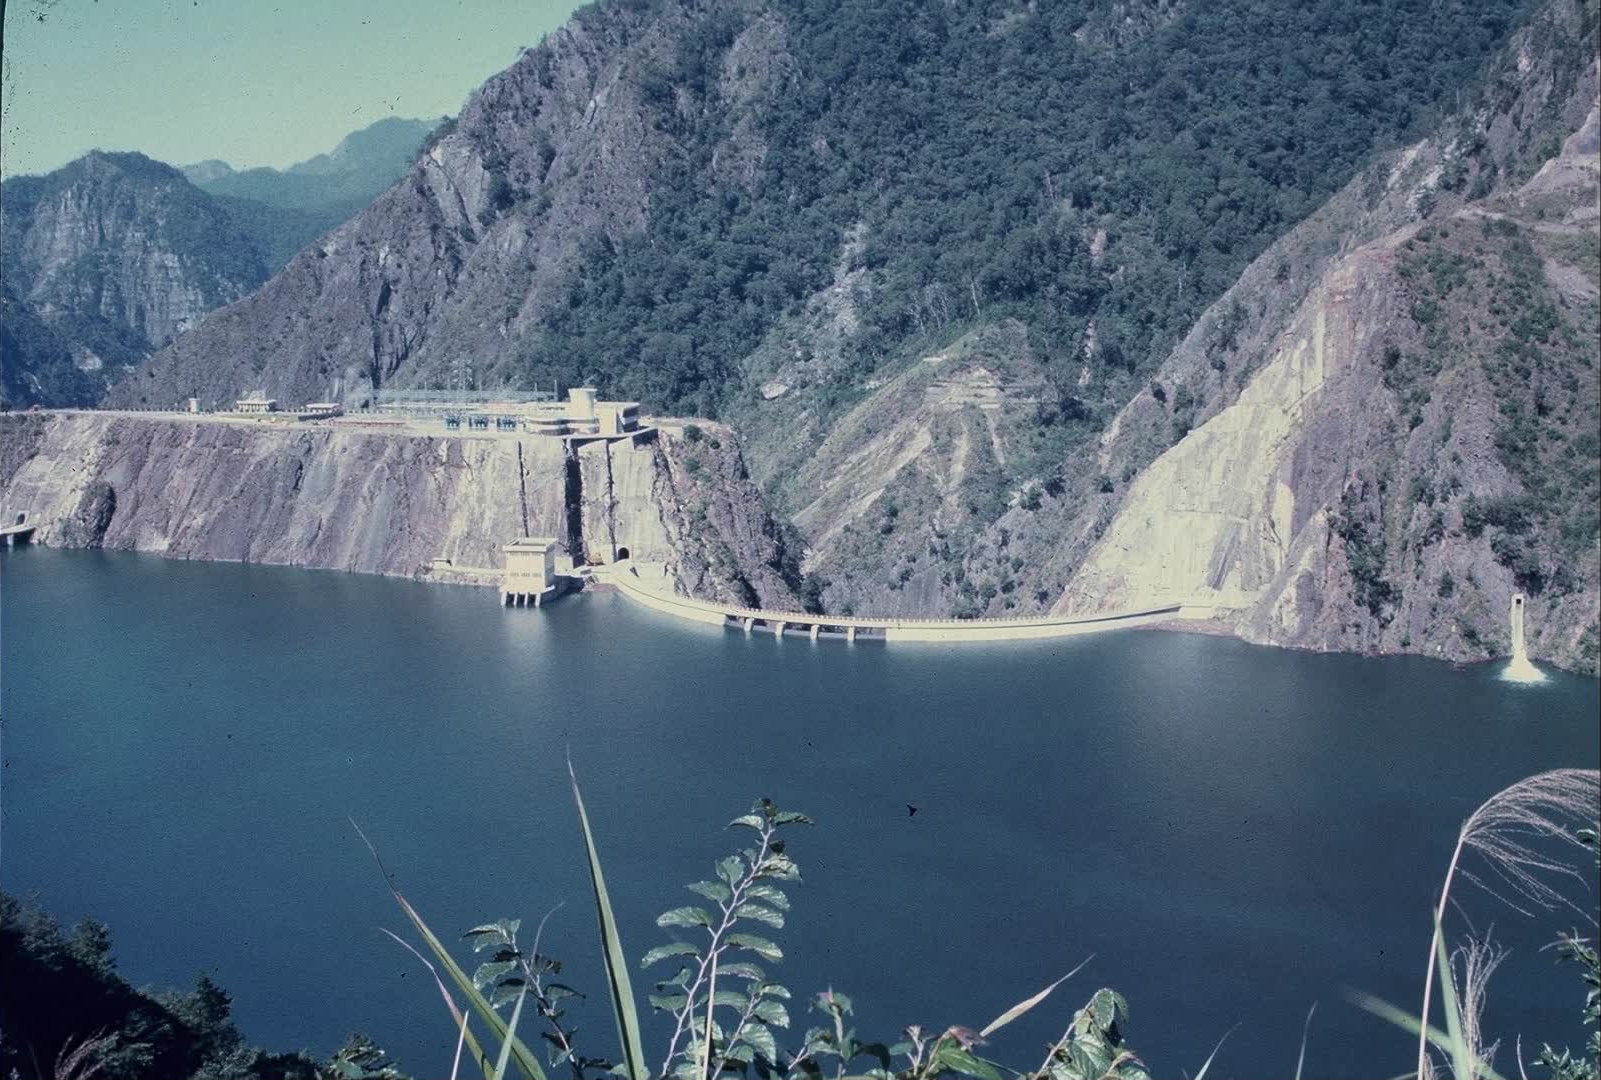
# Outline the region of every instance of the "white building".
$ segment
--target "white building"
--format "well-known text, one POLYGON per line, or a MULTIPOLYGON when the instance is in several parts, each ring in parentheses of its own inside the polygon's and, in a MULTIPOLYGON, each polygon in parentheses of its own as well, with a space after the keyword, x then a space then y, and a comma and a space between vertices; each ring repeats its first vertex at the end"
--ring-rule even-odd
POLYGON ((502 547, 506 559, 502 587, 502 602, 509 605, 524 606, 530 603, 538 607, 544 599, 554 596, 560 581, 556 572, 556 553, 559 543, 556 539, 543 537, 521 537, 502 547))

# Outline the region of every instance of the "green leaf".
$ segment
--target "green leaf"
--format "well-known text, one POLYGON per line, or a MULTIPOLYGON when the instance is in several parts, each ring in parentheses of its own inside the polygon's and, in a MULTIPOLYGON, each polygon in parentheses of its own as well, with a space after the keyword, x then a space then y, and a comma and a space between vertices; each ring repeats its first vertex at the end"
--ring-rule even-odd
POLYGON ((714 995, 714 1005, 730 1007, 741 1010, 747 1005, 748 999, 746 995, 736 990, 717 990, 714 995))
POLYGON ((648 1080, 649 1073, 643 1051, 638 1013, 628 973, 625 953, 607 892, 600 862, 574 770, 569 760, 569 773, 586 849, 602 943, 609 988, 625 1067, 632 1080, 648 1080))
POLYGON ((750 813, 738 817, 729 823, 729 827, 742 826, 762 831, 765 825, 764 819, 760 814, 750 813))
POLYGON ((512 1013, 507 1025, 507 1034, 492 1075, 492 1080, 502 1080, 509 1064, 515 1038, 515 1031, 519 1021, 521 1011, 526 995, 526 984, 518 994, 512 1013))
POLYGON ((1435 932, 1436 956, 1442 1007, 1446 1015, 1447 1031, 1451 1045, 1449 1050, 1452 1060, 1452 1073, 1454 1077, 1475 1078, 1479 1076, 1476 1058, 1464 1037, 1461 1016, 1456 993, 1455 978, 1443 938, 1438 910, 1435 914, 1435 932))
POLYGON ((718 876, 731 887, 744 876, 745 866, 743 860, 736 856, 729 856, 719 861, 717 865, 718 876))
POLYGON ((769 877, 777 880, 792 881, 800 880, 799 870, 795 863, 784 854, 772 854, 758 866, 757 877, 769 877))
POLYGON ((776 1040, 768 1027, 759 1023, 748 1023, 741 1035, 742 1040, 754 1048, 757 1053, 770 1062, 776 1062, 778 1058, 778 1051, 776 1040))
POLYGON ((820 1011, 830 1015, 837 1011, 843 1015, 850 1015, 853 1010, 851 999, 842 993, 830 990, 816 995, 814 1001, 814 1007, 820 1011))
POLYGON ((569 997, 583 998, 585 995, 573 988, 561 983, 546 983, 545 992, 547 998, 554 1003, 569 997))
POLYGON ((741 978, 759 981, 766 977, 761 968, 753 963, 743 962, 719 963, 718 973, 720 977, 741 978))
POLYGON ((952 1043, 941 1043, 935 1053, 934 1058, 937 1070, 947 1070, 978 1078, 978 1080, 1003 1080, 1002 1074, 995 1066, 952 1043))
POLYGON ((779 910, 786 911, 790 909, 790 903, 783 891, 773 884, 761 881, 757 881, 749 885, 746 890, 746 895, 751 898, 760 900, 779 910))
POLYGON ((763 985, 760 989, 762 995, 789 1000, 792 996, 790 992, 786 987, 779 984, 773 983, 768 983, 763 985))
POLYGON ((1123 1024, 1127 1022, 1128 1009, 1126 1000, 1115 991, 1103 987, 1092 997, 1091 1010, 1096 1025, 1102 1030, 1108 1030, 1115 1024, 1123 1024))
POLYGON ((762 1000, 757 1003, 752 1013, 764 1022, 773 1026, 787 1029, 790 1025, 790 1019, 787 1009, 781 1002, 773 1000, 762 1000))
POLYGON ((784 918, 781 913, 765 906, 753 903, 743 903, 736 908, 734 912, 735 917, 751 919, 762 922, 775 928, 782 928, 784 924, 784 918))
POLYGON ((776 963, 782 961, 782 952, 778 946, 770 940, 754 935, 740 933, 728 934, 725 939, 726 943, 733 947, 742 948, 754 952, 769 962, 776 963))
POLYGON ((510 960, 505 962, 490 962, 480 965, 476 970, 473 976, 474 984, 480 989, 498 981, 501 977, 517 969, 518 965, 510 960))
POLYGON ((729 887, 717 882, 702 881, 685 886, 690 890, 710 900, 720 903, 727 903, 732 897, 732 893, 729 887))
POLYGON ((681 907, 661 913, 655 922, 661 927, 710 927, 711 917, 704 909, 696 907, 681 907))
POLYGON ((1067 1048, 1070 1059, 1076 1069, 1085 1077, 1102 1077, 1110 1070, 1113 1052, 1098 1039, 1093 1040, 1076 1040, 1067 1048))
POLYGON ((661 1011, 676 1013, 678 1010, 682 1009, 687 1002, 687 996, 681 993, 676 994, 652 994, 647 997, 652 1007, 661 1011))
POLYGON ((513 937, 520 927, 520 920, 507 920, 503 919, 493 923, 480 925, 469 930, 462 935, 463 940, 468 941, 472 944, 475 952, 494 945, 510 945, 513 937))
POLYGON ((688 956, 700 957, 700 948, 694 944, 678 942, 674 942, 657 946, 649 950, 642 959, 640 964, 641 968, 649 967, 666 958, 688 956))
POLYGON ((792 824, 813 824, 812 819, 802 813, 787 811, 780 811, 774 815, 773 820, 776 826, 792 824))
MULTIPOLYGON (((472 1008, 496 1037, 503 1040, 512 1039, 512 1058, 528 1080, 547 1080, 536 1055, 511 1033, 488 999, 483 995, 410 903, 390 881, 380 862, 379 866, 392 895, 447 974, 456 985, 472 1008)), ((377 860, 376 850, 368 843, 369 849, 377 860)), ((487 1067, 488 1061, 480 1056, 480 1064, 487 1067)))

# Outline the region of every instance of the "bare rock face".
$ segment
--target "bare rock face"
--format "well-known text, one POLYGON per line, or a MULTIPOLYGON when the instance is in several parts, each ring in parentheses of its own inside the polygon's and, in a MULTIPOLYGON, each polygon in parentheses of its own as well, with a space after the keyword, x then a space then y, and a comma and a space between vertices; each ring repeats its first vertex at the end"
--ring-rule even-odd
POLYGON ((1138 474, 1121 508, 1056 605, 1066 611, 1105 609, 1163 598, 1214 607, 1223 621, 1251 640, 1324 649, 1421 653, 1476 660, 1507 652, 1507 611, 1514 591, 1530 594, 1531 653, 1564 666, 1593 670, 1597 661, 1597 519, 1594 433, 1600 421, 1595 363, 1597 166, 1588 144, 1596 124, 1594 63, 1567 109, 1582 116, 1561 152, 1521 187, 1439 211, 1343 255, 1317 280, 1237 396, 1138 474))
MULTIPOLYGON (((192 395, 209 404, 232 400, 245 380, 285 402, 337 399, 359 406, 381 385, 440 384, 470 360, 474 378, 494 386, 499 368, 529 350, 534 315, 574 264, 586 243, 608 243, 643 227, 656 165, 673 149, 671 134, 650 125, 635 72, 671 48, 678 34, 698 16, 686 4, 649 12, 614 4, 574 19, 482 86, 403 178, 357 216, 296 257, 248 303, 220 311, 151 361, 139 376, 113 390, 113 405, 168 407, 192 395)), ((764 47, 760 34, 745 44, 747 54, 764 47)))
POLYGON ((104 481, 95 481, 84 490, 73 513, 59 525, 59 542, 64 546, 86 548, 102 548, 105 535, 116 512, 116 491, 110 484, 104 481))
POLYGON ((267 270, 254 248, 217 204, 187 181, 179 171, 138 154, 94 152, 47 176, 7 179, 4 188, 4 262, 8 336, 0 387, 11 403, 78 404, 93 400, 110 380, 197 323, 211 309, 238 299, 266 279, 267 270))
POLYGON ((772 606, 795 607, 793 562, 731 442, 720 454, 700 448, 695 467, 670 434, 649 445, 591 446, 572 456, 560 440, 412 436, 347 428, 73 413, 0 417, 1 509, 29 512, 39 543, 155 552, 176 557, 257 562, 405 576, 419 575, 435 558, 468 569, 502 566, 501 545, 520 535, 555 535, 577 553, 605 562, 626 554, 665 561, 684 590, 711 598, 751 597, 772 606))

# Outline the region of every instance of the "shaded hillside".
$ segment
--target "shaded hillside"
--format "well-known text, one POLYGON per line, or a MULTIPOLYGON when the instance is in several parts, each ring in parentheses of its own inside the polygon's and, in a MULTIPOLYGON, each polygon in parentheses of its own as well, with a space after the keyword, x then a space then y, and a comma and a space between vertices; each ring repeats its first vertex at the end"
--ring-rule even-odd
POLYGON ((179 170, 137 154, 95 152, 48 175, 6 180, 0 205, 4 222, 4 319, 0 329, 0 401, 15 405, 88 405, 97 402, 112 382, 212 309, 240 298, 283 266, 301 248, 343 222, 406 171, 431 125, 424 121, 388 119, 346 137, 336 149, 280 172, 264 168, 238 173, 215 159, 179 170))
POLYGON ((94 152, 46 176, 9 178, 0 189, 1 266, 5 289, 4 349, 0 356, 0 388, 7 404, 90 404, 127 369, 195 324, 205 312, 243 296, 267 277, 268 269, 253 243, 222 208, 172 168, 138 154, 94 152))
POLYGON ((248 1044, 231 1021, 231 997, 203 974, 191 993, 135 989, 116 970, 106 925, 86 919, 67 931, 35 907, 0 892, 0 955, 7 976, 0 983, 0 1067, 7 1076, 31 1080, 72 1075, 122 1080, 153 1076, 211 1078, 226 1076, 238 1080, 309 1080, 326 1074, 321 1063, 301 1054, 270 1054, 248 1044))
POLYGON ((282 170, 263 167, 236 171, 224 162, 212 159, 182 168, 187 178, 212 196, 256 243, 271 272, 281 269, 296 252, 349 218, 402 176, 416 159, 419 148, 438 122, 390 117, 346 136, 333 150, 282 170))
POLYGON ((665 407, 713 414, 754 389, 744 358, 785 327, 833 277, 849 232, 858 237, 849 271, 861 271, 853 326, 822 364, 807 358, 786 393, 813 392, 827 412, 921 342, 951 341, 965 325, 1015 317, 1027 326, 1057 395, 1083 398, 1092 414, 1114 407, 1256 253, 1345 182, 1376 141, 1400 137, 1500 44, 1523 5, 1229 3, 1198 9, 1169 4, 1028 7, 1011 3, 794 5, 732 0, 704 6, 668 1, 590 7, 481 89, 404 183, 283 273, 264 293, 158 358, 122 401, 225 397, 260 378, 287 400, 340 393, 353 402, 381 383, 440 383, 465 359, 482 385, 589 380, 665 407), (1078 387, 1085 350, 1094 362, 1088 386, 1078 387))

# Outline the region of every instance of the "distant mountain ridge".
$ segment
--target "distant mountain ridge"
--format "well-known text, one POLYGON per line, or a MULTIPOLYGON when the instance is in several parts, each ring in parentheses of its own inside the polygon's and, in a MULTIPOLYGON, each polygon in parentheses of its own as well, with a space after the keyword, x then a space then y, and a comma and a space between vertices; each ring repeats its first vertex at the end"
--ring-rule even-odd
POLYGON ((94 405, 116 379, 213 309, 241 298, 282 267, 294 253, 353 214, 405 171, 431 126, 423 121, 386 119, 348 136, 334 150, 280 172, 266 168, 239 173, 216 158, 178 169, 136 153, 94 152, 44 177, 11 177, 0 187, 4 237, 3 317, 0 321, 0 404, 94 405), (260 199, 205 188, 230 185, 260 194, 260 199))
POLYGON ((4 348, 0 360, 0 393, 8 403, 93 404, 109 383, 217 307, 239 299, 266 279, 271 269, 252 240, 217 202, 188 182, 178 170, 139 154, 96 151, 46 176, 8 178, 0 192, 0 260, 4 274, 4 348))
POLYGON ((382 192, 410 167, 422 142, 440 122, 390 117, 346 136, 333 150, 280 170, 262 167, 238 171, 223 161, 209 160, 182 168, 192 182, 212 195, 247 199, 283 209, 342 212, 347 217, 382 192))

